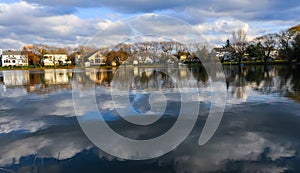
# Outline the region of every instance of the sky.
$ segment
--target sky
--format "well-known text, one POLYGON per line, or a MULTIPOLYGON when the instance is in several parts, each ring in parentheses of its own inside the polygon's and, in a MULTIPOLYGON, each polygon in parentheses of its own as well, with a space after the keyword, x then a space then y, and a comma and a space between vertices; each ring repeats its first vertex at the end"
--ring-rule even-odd
MULTIPOLYGON (((75 46, 80 44, 84 45, 97 33, 103 29, 110 26, 117 21, 130 17, 146 14, 150 14, 165 15, 177 18, 191 25, 197 30, 213 45, 220 46, 224 45, 227 39, 231 37, 232 32, 242 28, 247 31, 249 40, 264 34, 278 32, 282 31, 296 25, 300 24, 300 0, 294 0, 285 1, 281 0, 229 0, 225 1, 219 0, 174 0, 170 1, 152 0, 129 0, 125 1, 113 0, 0 0, 0 49, 21 49, 24 45, 31 44, 47 44, 57 46, 75 46)), ((141 24, 140 28, 146 27, 141 24)))

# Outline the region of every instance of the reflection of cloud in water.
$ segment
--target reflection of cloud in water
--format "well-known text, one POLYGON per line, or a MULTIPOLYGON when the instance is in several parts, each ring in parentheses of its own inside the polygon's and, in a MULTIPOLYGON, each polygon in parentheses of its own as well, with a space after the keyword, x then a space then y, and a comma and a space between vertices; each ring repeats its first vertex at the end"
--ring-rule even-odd
MULTIPOLYGON (((281 172, 297 167, 298 162, 292 165, 299 157, 299 140, 300 106, 287 98, 277 97, 287 93, 291 93, 295 90, 296 84, 291 77, 286 80, 276 72, 269 76, 280 76, 268 80, 262 77, 258 82, 252 80, 249 75, 239 77, 248 79, 239 81, 241 83, 229 83, 227 106, 223 121, 217 132, 210 142, 203 146, 197 146, 198 139, 207 114, 202 112, 196 128, 183 144, 175 150, 160 158, 138 162, 134 162, 134 166, 148 165, 152 163, 169 167, 177 172, 198 172, 205 171, 242 172, 281 172), (235 87, 245 87, 238 91, 235 87), (245 92, 240 95, 236 92, 245 92), (243 95, 244 94, 248 97, 238 97, 243 95)), ((76 124, 70 91, 56 92, 44 95, 33 94, 27 95, 26 89, 8 87, 6 93, 0 92, 0 126, 0 166, 16 163, 22 157, 36 154, 40 157, 46 157, 64 159, 76 157, 76 153, 83 153, 83 150, 93 147, 76 124)), ((113 116, 113 105, 110 95, 110 88, 97 85, 96 90, 97 102, 101 112, 106 116, 113 116)), ((116 129, 134 138, 157 133, 167 126, 169 119, 164 118, 168 120, 155 128, 146 128, 142 131, 119 124, 116 129)), ((169 95, 168 101, 175 105, 180 102, 180 98, 176 96, 176 89, 163 91, 169 95)), ((210 85, 206 85, 200 90, 201 97, 191 99, 191 101, 203 101, 210 91, 210 85)), ((136 90, 133 94, 140 94, 139 99, 134 101, 143 103, 147 101, 143 94, 149 95, 150 91, 142 93, 136 90)), ((116 159, 102 152, 98 152, 100 159, 112 161, 116 159)), ((90 102, 85 102, 85 109, 77 113, 82 116, 88 114, 90 102)), ((173 115, 177 112, 169 109, 166 114, 173 115)), ((118 149, 125 152, 116 140, 114 145, 118 145, 118 149)), ((182 91, 192 97, 193 92, 182 91)), ((93 97, 83 90, 81 94, 93 97)), ((128 168, 121 166, 120 172, 128 168)), ((92 86, 83 86, 89 89, 92 86)), ((122 105, 115 105, 121 108, 122 105)), ((218 92, 218 88, 213 89, 218 92)))
POLYGON ((298 105, 294 103, 290 111, 284 110, 279 111, 281 107, 277 107, 282 103, 276 103, 265 107, 270 112, 262 112, 263 107, 256 105, 252 105, 250 109, 248 105, 237 107, 234 113, 230 112, 225 113, 223 121, 216 134, 210 142, 203 146, 196 146, 195 144, 200 134, 194 132, 176 151, 172 152, 164 158, 164 162, 169 162, 174 159, 176 170, 181 170, 177 172, 222 171, 231 172, 228 166, 230 162, 234 165, 238 162, 249 164, 248 166, 237 168, 237 172, 247 172, 248 169, 251 172, 262 171, 264 170, 268 172, 281 172, 289 167, 289 165, 280 163, 279 160, 281 159, 294 157, 299 150, 299 133, 293 131, 298 129, 299 117, 295 117, 295 112, 300 111, 298 105), (266 158, 270 158, 271 161, 263 161, 263 154, 266 158), (274 115, 272 120, 269 115, 274 115), (298 138, 296 141, 292 138, 298 138), (282 124, 283 119, 285 123, 282 124))
MULTIPOLYGON (((299 104, 285 100, 287 102, 276 102, 272 104, 251 105, 239 105, 233 113, 231 108, 226 111, 223 121, 216 134, 209 143, 203 146, 198 146, 197 143, 205 117, 200 118, 195 129, 189 137, 175 150, 160 158, 142 161, 135 164, 147 165, 153 163, 158 163, 169 167, 177 172, 197 172, 226 171, 230 172, 235 168, 237 172, 248 171, 253 172, 257 171, 276 172, 280 172, 289 168, 286 162, 279 164, 278 160, 286 158, 292 158, 296 155, 300 148, 299 143, 298 125, 300 120, 300 115, 296 116, 295 113, 300 111, 299 104), (280 109, 279 105, 289 104, 289 109, 280 109), (241 167, 233 167, 239 163, 244 165, 241 167), (262 113, 262 109, 267 110, 262 113)), ((17 138, 11 138, 7 135, 1 136, 0 147, 1 164, 10 164, 15 159, 25 156, 36 154, 40 157, 44 157, 57 158, 60 152, 60 159, 72 158, 78 153, 93 146, 84 136, 78 126, 73 127, 57 126, 31 134, 24 135, 17 138)), ((146 128, 142 131, 135 130, 117 123, 115 126, 116 130, 120 130, 127 134, 136 137, 140 135, 155 133, 168 124, 168 120, 156 129, 146 128)), ((103 159, 116 160, 112 157, 99 151, 98 158, 103 159)), ((116 140, 112 145, 116 145, 119 151, 126 152, 116 140)))
MULTIPOLYGON (((291 150, 288 145, 283 145, 280 143, 271 141, 260 135, 253 133, 241 133, 234 136, 234 138, 226 136, 220 137, 221 136, 215 137, 215 140, 202 148, 197 149, 198 146, 184 146, 181 155, 174 154, 170 154, 168 157, 175 159, 176 165, 176 170, 181 170, 177 172, 194 172, 203 171, 208 172, 221 170, 226 171, 226 165, 228 161, 244 161, 248 162, 257 161, 262 153, 263 153, 266 147, 270 147, 270 155, 274 155, 275 152, 277 157, 273 157, 274 160, 278 159, 282 157, 291 157, 295 155, 295 150, 291 150), (278 152, 278 148, 280 148, 280 152, 278 152)), ((283 168, 275 168, 275 170, 281 169, 283 168)), ((265 165, 264 167, 269 167, 269 165, 265 165)))
POLYGON ((61 160, 70 158, 85 149, 92 147, 92 145, 83 135, 79 127, 76 128, 72 127, 55 127, 28 135, 22 135, 22 137, 17 138, 9 138, 9 136, 1 136, 0 149, 0 166, 9 165, 15 160, 17 164, 20 158, 32 155, 37 155, 38 157, 55 158, 61 159, 61 160), (6 140, 1 140, 4 138, 6 140))
POLYGON ((13 88, 13 89, 5 87, 7 86, 2 85, 2 89, 0 93, 0 98, 13 98, 18 99, 18 97, 20 97, 24 96, 28 94, 25 88, 19 87, 13 88))
POLYGON ((52 117, 68 117, 75 116, 74 111, 73 104, 71 98, 71 93, 67 92, 62 92, 55 95, 47 95, 49 96, 41 95, 25 95, 21 97, 15 98, 6 98, 0 99, 1 110, 0 123, 1 124, 0 129, 0 133, 9 133, 15 131, 20 131, 35 132, 41 129, 44 129, 51 125, 64 123, 63 121, 59 122, 52 117))

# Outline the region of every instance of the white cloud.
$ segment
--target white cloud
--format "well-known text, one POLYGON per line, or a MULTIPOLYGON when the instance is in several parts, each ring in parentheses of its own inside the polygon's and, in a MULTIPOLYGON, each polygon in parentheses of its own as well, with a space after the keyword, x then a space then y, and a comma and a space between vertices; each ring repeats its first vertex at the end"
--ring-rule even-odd
POLYGON ((17 3, 9 4, 1 3, 0 6, 1 36, 0 47, 6 49, 20 49, 24 44, 45 43, 61 46, 81 44, 85 44, 88 38, 95 34, 100 29, 107 26, 110 22, 109 20, 103 20, 99 18, 84 20, 73 14, 55 14, 61 12, 53 12, 48 7, 32 4, 22 1, 17 3))
MULTIPOLYGON (((249 31, 249 39, 268 32, 276 32, 294 25, 298 24, 299 18, 297 15, 300 11, 299 2, 293 0, 288 2, 276 0, 270 1, 249 0, 245 1, 230 0, 225 3, 219 0, 205 1, 196 1, 192 0, 184 1, 177 0, 170 2, 166 1, 152 1, 148 0, 142 1, 136 1, 134 0, 123 2, 113 0, 107 1, 89 1, 78 0, 74 1, 70 0, 65 1, 51 0, 40 1, 34 0, 26 0, 13 3, 0 3, 0 48, 9 49, 13 48, 19 49, 25 44, 43 43, 48 44, 53 44, 57 46, 74 46, 78 44, 84 44, 94 35, 102 29, 112 24, 112 21, 121 16, 130 16, 141 13, 151 13, 164 14, 179 18, 192 24, 205 34, 215 45, 225 41, 225 37, 229 37, 232 31, 241 28, 249 31), (81 9, 85 10, 88 19, 79 18, 81 9), (91 10, 96 8, 100 8, 105 10, 91 10)), ((162 30, 166 27, 163 23, 159 23, 155 26, 157 30, 162 30)), ((146 29, 142 20, 139 27, 146 29)), ((181 27, 179 26, 174 26, 175 30, 181 27)), ((117 31, 121 32, 121 28, 117 31)))
MULTIPOLYGON (((207 22, 197 25, 196 27, 212 45, 218 45, 220 46, 225 43, 226 40, 231 38, 232 32, 241 29, 245 30, 247 33, 250 29, 250 28, 249 24, 240 20, 235 19, 231 18, 221 18, 211 22, 207 22)), ((252 35, 248 37, 249 39, 253 37, 252 35)))

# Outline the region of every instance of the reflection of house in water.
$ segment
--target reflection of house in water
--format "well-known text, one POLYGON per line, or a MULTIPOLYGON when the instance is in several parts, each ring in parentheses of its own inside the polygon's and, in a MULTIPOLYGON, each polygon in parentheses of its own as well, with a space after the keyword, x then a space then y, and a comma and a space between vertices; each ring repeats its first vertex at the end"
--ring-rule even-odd
POLYGON ((38 71, 30 73, 30 83, 27 87, 27 91, 41 94, 48 93, 64 89, 69 89, 70 91, 71 87, 70 80, 72 76, 72 72, 69 71, 65 69, 54 69, 56 70, 52 70, 38 71))
POLYGON ((3 75, 1 71, 0 72, 0 84, 3 84, 3 79, 4 81, 3 76, 3 75))
POLYGON ((4 85, 7 87, 21 86, 25 86, 29 84, 29 71, 3 71, 2 74, 2 78, 1 76, 4 85))
POLYGON ((90 80, 96 83, 97 84, 105 86, 110 86, 110 84, 117 69, 116 68, 108 69, 97 69, 91 68, 90 70, 89 68, 86 74, 90 80))
MULTIPOLYGON (((7 89, 11 88, 9 89, 21 88, 21 90, 18 90, 18 92, 13 92, 13 94, 16 98, 16 96, 20 96, 24 94, 24 92, 22 89, 24 89, 29 83, 29 72, 27 71, 3 71, 1 72, 0 73, 0 95, 6 93, 7 89)), ((11 93, 10 95, 12 96, 11 93)))
POLYGON ((68 84, 69 82, 69 80, 72 75, 71 71, 69 74, 68 70, 64 69, 58 69, 56 70, 45 70, 45 74, 44 79, 46 84, 49 85, 64 84, 68 84))

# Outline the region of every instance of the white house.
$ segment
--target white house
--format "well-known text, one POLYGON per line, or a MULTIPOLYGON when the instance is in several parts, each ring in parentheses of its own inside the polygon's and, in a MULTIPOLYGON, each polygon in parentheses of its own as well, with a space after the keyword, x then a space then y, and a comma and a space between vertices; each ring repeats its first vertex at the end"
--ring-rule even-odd
POLYGON ((43 61, 44 65, 47 66, 62 65, 71 65, 71 61, 68 61, 68 58, 66 54, 46 54, 42 57, 44 58, 43 61))
POLYGON ((274 59, 277 59, 279 56, 279 51, 277 49, 273 49, 270 53, 270 55, 269 56, 274 59))
POLYGON ((85 57, 87 58, 85 58, 89 63, 91 65, 105 65, 106 63, 106 58, 100 51, 99 49, 98 51, 96 51, 92 53, 85 57))
POLYGON ((213 49, 213 53, 215 53, 216 57, 220 59, 221 60, 225 61, 229 61, 233 59, 232 52, 234 52, 234 49, 232 47, 226 48, 219 48, 217 47, 213 49))
POLYGON ((22 51, 15 51, 7 50, 9 51, 4 51, 2 52, 1 63, 2 67, 9 66, 28 66, 28 58, 26 54, 22 53, 22 51))

